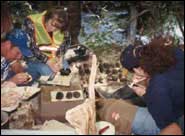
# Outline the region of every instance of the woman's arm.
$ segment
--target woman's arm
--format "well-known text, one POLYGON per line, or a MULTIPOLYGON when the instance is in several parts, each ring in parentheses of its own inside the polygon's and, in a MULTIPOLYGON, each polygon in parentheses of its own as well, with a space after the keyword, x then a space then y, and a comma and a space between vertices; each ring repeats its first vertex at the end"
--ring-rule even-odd
POLYGON ((169 93, 169 89, 168 86, 163 79, 157 78, 151 82, 146 91, 146 93, 144 97, 146 104, 147 102, 147 107, 149 111, 154 119, 158 127, 161 129, 165 128, 167 126, 173 122, 175 122, 175 116, 173 110, 174 110, 172 106, 172 101, 169 93))
POLYGON ((28 39, 28 43, 27 43, 29 48, 30 48, 36 58, 42 62, 45 63, 47 62, 48 58, 46 55, 42 53, 36 44, 36 42, 34 32, 35 31, 34 28, 33 24, 31 20, 27 18, 24 22, 23 27, 24 30, 27 34, 28 39))

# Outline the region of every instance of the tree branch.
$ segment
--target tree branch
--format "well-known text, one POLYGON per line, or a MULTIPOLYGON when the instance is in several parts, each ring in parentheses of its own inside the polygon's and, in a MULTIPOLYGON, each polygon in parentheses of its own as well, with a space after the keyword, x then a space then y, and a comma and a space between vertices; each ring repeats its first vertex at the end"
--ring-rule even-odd
POLYGON ((145 10, 144 10, 135 16, 130 19, 129 22, 131 22, 136 19, 140 16, 144 14, 145 14, 145 13, 150 11, 151 10, 147 9, 145 10))
POLYGON ((184 32, 181 21, 180 22, 180 18, 179 15, 176 15, 176 18, 180 29, 183 36, 184 38, 184 32))

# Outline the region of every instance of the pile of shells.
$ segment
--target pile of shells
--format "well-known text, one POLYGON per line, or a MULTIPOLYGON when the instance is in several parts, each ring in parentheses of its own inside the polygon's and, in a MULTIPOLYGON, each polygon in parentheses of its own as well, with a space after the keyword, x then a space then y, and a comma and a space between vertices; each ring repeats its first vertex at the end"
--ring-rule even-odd
POLYGON ((17 109, 17 111, 12 114, 10 118, 10 122, 9 127, 11 129, 32 129, 32 126, 33 128, 35 122, 34 117, 34 112, 31 104, 27 103, 29 104, 23 103, 25 104, 21 105, 21 107, 17 109))
POLYGON ((126 80, 122 73, 122 69, 121 64, 117 62, 118 63, 112 64, 106 63, 102 63, 101 60, 98 69, 99 67, 99 75, 101 76, 97 76, 96 82, 103 83, 103 80, 106 80, 108 82, 125 82, 126 80), (107 75, 103 77, 101 75, 103 74, 103 75, 107 75))
POLYGON ((87 86, 87 85, 89 81, 90 71, 91 73, 90 69, 90 65, 86 63, 85 63, 81 65, 80 65, 79 69, 79 73, 82 86, 87 86))

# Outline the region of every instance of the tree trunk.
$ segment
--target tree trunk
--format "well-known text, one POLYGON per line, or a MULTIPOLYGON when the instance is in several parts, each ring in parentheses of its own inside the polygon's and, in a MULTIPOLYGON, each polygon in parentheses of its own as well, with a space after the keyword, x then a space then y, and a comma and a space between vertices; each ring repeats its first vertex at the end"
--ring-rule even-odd
POLYGON ((184 38, 184 32, 183 28, 179 15, 176 15, 177 21, 180 29, 183 36, 184 38))
POLYGON ((78 41, 78 36, 80 31, 81 25, 81 6, 80 1, 68 1, 67 5, 68 9, 69 17, 69 31, 71 35, 72 44, 76 44, 80 43, 78 41))
POLYGON ((130 5, 130 20, 131 20, 129 28, 128 37, 128 44, 134 44, 136 35, 136 31, 137 21, 137 16, 135 19, 135 17, 138 13, 137 14, 136 6, 134 5, 130 5))
POLYGON ((38 7, 38 8, 40 12, 44 12, 42 11, 50 9, 55 5, 54 2, 55 1, 36 1, 36 4, 40 5, 38 7))

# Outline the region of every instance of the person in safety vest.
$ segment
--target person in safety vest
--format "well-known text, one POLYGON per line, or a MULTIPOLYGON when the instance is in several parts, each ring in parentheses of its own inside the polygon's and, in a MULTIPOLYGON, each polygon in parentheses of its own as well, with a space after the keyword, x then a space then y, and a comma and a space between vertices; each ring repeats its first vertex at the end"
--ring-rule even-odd
POLYGON ((51 75, 54 71, 54 73, 59 72, 61 63, 55 55, 55 53, 59 47, 64 41, 64 32, 67 30, 68 18, 66 11, 64 8, 60 8, 56 7, 43 12, 27 16, 27 17, 24 22, 22 29, 16 29, 11 33, 10 34, 8 39, 10 40, 19 47, 22 52, 28 63, 28 66, 34 68, 32 69, 37 69, 38 73, 41 75, 51 75))

